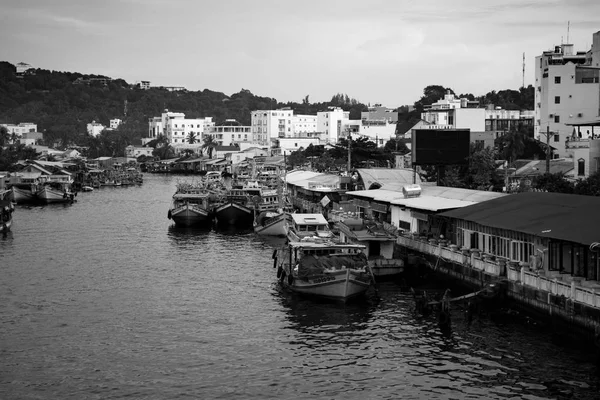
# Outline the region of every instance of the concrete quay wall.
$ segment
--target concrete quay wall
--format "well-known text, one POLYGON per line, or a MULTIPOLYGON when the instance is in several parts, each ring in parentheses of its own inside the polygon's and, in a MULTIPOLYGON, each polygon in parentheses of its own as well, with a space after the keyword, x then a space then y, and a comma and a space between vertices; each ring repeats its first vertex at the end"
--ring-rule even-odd
POLYGON ((490 283, 502 284, 506 298, 522 309, 570 326, 596 340, 596 344, 600 347, 600 290, 593 287, 587 287, 579 280, 572 277, 560 277, 555 274, 548 274, 541 271, 531 271, 525 268, 518 268, 506 264, 501 260, 496 261, 491 258, 482 257, 477 253, 457 249, 456 246, 441 244, 414 237, 400 236, 396 243, 399 251, 408 253, 407 265, 420 263, 473 289, 480 289, 490 283))

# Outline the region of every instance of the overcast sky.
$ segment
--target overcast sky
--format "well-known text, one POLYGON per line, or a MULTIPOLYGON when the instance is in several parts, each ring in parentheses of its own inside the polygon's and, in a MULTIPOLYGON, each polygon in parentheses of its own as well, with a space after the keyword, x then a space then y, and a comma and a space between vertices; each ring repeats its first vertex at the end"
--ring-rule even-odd
POLYGON ((15 64, 22 61, 43 69, 99 74, 124 79, 130 83, 148 79, 152 85, 184 86, 189 90, 209 89, 230 95, 244 88, 257 95, 272 97, 280 101, 301 101, 307 94, 311 102, 329 101, 335 93, 344 93, 364 103, 379 103, 391 107, 414 103, 427 85, 436 84, 450 87, 459 93, 484 94, 491 90, 518 89, 522 82, 522 56, 526 56, 525 84, 534 84, 534 57, 567 39, 567 22, 570 21, 569 39, 577 51, 590 49, 593 33, 600 30, 600 0, 505 0, 501 2, 484 0, 306 0, 300 1, 272 0, 3 0, 0 9, 0 59, 15 64))

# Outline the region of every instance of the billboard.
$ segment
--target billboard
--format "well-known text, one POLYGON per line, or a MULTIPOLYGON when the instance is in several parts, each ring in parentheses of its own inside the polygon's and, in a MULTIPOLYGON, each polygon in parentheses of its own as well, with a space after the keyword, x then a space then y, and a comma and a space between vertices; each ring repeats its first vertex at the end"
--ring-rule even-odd
POLYGON ((412 135, 412 161, 413 165, 447 165, 468 164, 468 160, 470 148, 470 129, 415 129, 412 135))

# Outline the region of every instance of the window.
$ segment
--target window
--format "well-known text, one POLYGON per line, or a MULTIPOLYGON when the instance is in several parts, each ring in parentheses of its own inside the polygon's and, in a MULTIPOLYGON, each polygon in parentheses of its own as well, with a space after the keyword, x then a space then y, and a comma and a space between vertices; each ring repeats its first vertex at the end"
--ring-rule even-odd
POLYGON ((560 137, 559 134, 555 134, 554 137, 554 142, 558 142, 560 141, 560 137))
POLYGON ((584 176, 585 174, 585 160, 581 158, 579 159, 578 160, 578 176, 584 176))
POLYGON ((561 77, 559 76, 557 76, 554 78, 555 84, 560 84, 561 82, 561 77))
POLYGON ((560 96, 555 96, 554 101, 555 104, 560 104, 560 96))
POLYGON ((556 123, 560 123, 560 117, 559 115, 555 115, 554 118, 554 122, 556 123))

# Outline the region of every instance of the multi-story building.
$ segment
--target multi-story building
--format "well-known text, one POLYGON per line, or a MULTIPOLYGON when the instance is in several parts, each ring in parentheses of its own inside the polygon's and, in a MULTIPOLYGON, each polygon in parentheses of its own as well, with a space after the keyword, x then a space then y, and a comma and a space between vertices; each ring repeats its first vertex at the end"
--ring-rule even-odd
POLYGON ((350 134, 349 128, 345 127, 350 119, 349 116, 349 112, 337 107, 329 107, 329 111, 319 112, 317 114, 317 130, 322 136, 326 143, 336 143, 340 138, 344 138, 350 134))
POLYGON ((384 107, 377 103, 375 106, 369 107, 368 111, 364 112, 361 112, 361 119, 359 129, 359 135, 367 138, 376 143, 377 147, 382 146, 393 137, 396 135, 396 128, 398 120, 398 111, 384 107))
POLYGON ((293 120, 293 110, 287 108, 274 110, 256 110, 251 112, 251 130, 254 142, 261 145, 271 146, 271 139, 292 137, 294 133, 293 120))
POLYGON ((448 93, 441 99, 424 110, 420 117, 431 125, 454 129, 469 129, 473 132, 485 132, 485 109, 478 107, 479 103, 475 101, 470 101, 464 98, 460 99, 456 98, 454 94, 448 93))
POLYGON ((505 110, 501 108, 490 105, 485 111, 485 132, 494 132, 494 138, 499 137, 508 132, 514 129, 525 128, 534 128, 534 110, 505 110))
POLYGON ((120 119, 111 119, 109 125, 110 129, 116 130, 122 122, 122 120, 120 119))
POLYGON ((166 109, 160 117, 153 117, 149 119, 149 126, 148 139, 142 142, 147 142, 156 138, 160 135, 164 135, 172 146, 176 146, 186 144, 196 144, 201 145, 203 140, 204 135, 209 133, 214 124, 211 117, 195 119, 186 119, 184 113, 171 112, 166 109), (194 143, 189 143, 192 136, 194 143))
POLYGON ((227 119, 223 124, 210 127, 208 134, 213 135, 213 139, 221 146, 233 146, 242 142, 247 142, 251 140, 252 134, 250 126, 242 126, 239 122, 234 119, 227 119))
POLYGON ((2 126, 6 128, 9 135, 12 139, 13 133, 18 139, 22 138, 25 133, 32 132, 37 132, 37 124, 27 122, 16 124, 0 124, 2 126))
POLYGON ((292 120, 293 128, 293 137, 300 138, 309 137, 313 136, 317 131, 317 115, 294 115, 292 120))
POLYGON ((541 56, 536 57, 535 72, 535 130, 536 138, 545 141, 545 135, 551 135, 550 142, 552 146, 556 148, 555 155, 559 157, 572 156, 566 145, 566 138, 573 135, 573 125, 596 118, 600 115, 600 31, 593 34, 592 47, 589 51, 582 51, 574 52, 573 44, 563 44, 559 46, 555 46, 554 50, 543 52, 541 56))

